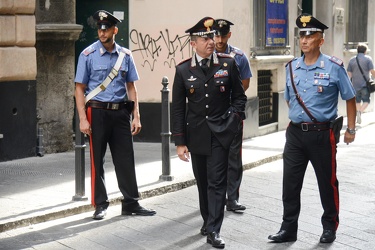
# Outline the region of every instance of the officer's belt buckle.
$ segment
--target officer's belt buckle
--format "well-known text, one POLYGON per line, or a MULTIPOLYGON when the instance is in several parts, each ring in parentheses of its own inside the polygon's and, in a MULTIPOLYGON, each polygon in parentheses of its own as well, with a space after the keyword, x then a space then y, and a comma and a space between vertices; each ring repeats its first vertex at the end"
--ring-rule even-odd
POLYGON ((107 109, 114 110, 118 110, 119 108, 119 104, 117 103, 108 103, 107 105, 107 109))
POLYGON ((307 132, 309 130, 308 127, 308 123, 301 123, 301 127, 302 131, 307 132))

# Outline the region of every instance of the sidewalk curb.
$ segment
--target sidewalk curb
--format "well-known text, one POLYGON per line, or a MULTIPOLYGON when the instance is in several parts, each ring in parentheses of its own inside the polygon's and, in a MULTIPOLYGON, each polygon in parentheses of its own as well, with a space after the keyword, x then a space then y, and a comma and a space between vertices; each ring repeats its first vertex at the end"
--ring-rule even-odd
MULTIPOLYGON (((94 209, 91 204, 86 203, 80 205, 78 200, 74 207, 68 208, 63 208, 58 211, 46 212, 45 214, 39 215, 30 216, 29 218, 24 218, 11 221, 0 224, 0 233, 18 228, 25 227, 31 225, 49 221, 75 215, 82 213, 93 211, 94 209)), ((189 180, 177 182, 169 185, 167 181, 162 183, 166 185, 148 189, 150 190, 141 191, 140 194, 141 199, 144 199, 153 197, 168 193, 175 192, 191 186, 195 185, 196 183, 195 179, 189 179, 189 180)), ((276 153, 275 155, 267 157, 263 159, 248 163, 243 165, 243 170, 245 171, 259 166, 268 163, 282 159, 282 153, 276 153)), ((111 205, 117 205, 121 204, 122 196, 117 196, 109 200, 111 205)), ((370 125, 375 124, 372 120, 371 122, 361 125, 358 129, 356 124, 357 131, 362 126, 364 127, 370 125)), ((344 123, 342 130, 340 132, 341 135, 344 135, 347 125, 344 123)))
MULTIPOLYGON (((21 219, 0 224, 0 233, 11 230, 31 225, 45 222, 79 214, 87 212, 94 210, 91 204, 85 204, 83 205, 78 205, 72 208, 63 209, 59 211, 49 212, 42 215, 32 216, 28 218, 21 219)), ((140 192, 141 199, 149 198, 169 193, 178 191, 191 186, 196 185, 196 179, 192 179, 184 181, 163 186, 140 192)), ((263 159, 245 164, 243 166, 244 171, 251 169, 258 166, 278 160, 282 158, 282 154, 278 154, 278 155, 267 157, 263 159)), ((121 196, 110 199, 110 205, 117 205, 121 204, 122 196, 121 196)))

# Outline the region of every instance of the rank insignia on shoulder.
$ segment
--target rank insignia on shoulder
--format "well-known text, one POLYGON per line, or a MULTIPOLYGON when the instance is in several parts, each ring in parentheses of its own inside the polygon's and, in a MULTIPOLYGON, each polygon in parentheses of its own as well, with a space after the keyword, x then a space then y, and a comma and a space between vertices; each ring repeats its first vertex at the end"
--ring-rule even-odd
POLYGON ((186 62, 191 59, 191 58, 192 57, 188 58, 179 62, 178 65, 180 65, 186 62))
POLYGON ((290 63, 298 58, 296 58, 296 57, 292 59, 287 63, 285 65, 286 68, 289 64, 290 63))
POLYGON ((235 55, 243 56, 244 54, 245 53, 237 48, 232 47, 232 52, 231 50, 230 54, 233 58, 235 55))
POLYGON ((232 58, 229 54, 223 53, 218 53, 216 54, 220 57, 232 58))
POLYGON ((87 48, 83 51, 83 53, 86 57, 87 56, 96 50, 95 49, 93 46, 91 46, 87 48))
POLYGON ((343 66, 343 61, 340 59, 334 56, 332 56, 329 60, 339 65, 339 66, 343 66))

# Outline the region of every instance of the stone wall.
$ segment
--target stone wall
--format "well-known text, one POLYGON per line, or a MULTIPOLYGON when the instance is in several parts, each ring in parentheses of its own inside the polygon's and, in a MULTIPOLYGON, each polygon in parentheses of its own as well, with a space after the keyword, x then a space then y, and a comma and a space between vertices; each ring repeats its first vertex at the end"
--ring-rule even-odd
POLYGON ((31 0, 0 0, 0 7, 0 108, 0 161, 12 160, 36 155, 36 143, 37 139, 36 126, 36 80, 37 68, 35 42, 36 42, 35 29, 35 1, 31 0))
MULTIPOLYGON (((75 41, 78 37, 83 27, 75 24, 75 0, 0 0, 0 7, 0 84, 4 83, 3 92, 8 91, 7 97, 14 95, 14 91, 26 91, 22 96, 27 95, 27 86, 33 89, 34 97, 33 105, 26 107, 22 106, 24 100, 17 100, 12 107, 4 107, 10 101, 8 100, 1 106, 14 112, 11 120, 1 120, 0 129, 2 147, 7 148, 14 146, 9 144, 19 131, 12 131, 12 127, 21 126, 20 121, 25 122, 25 126, 30 126, 31 136, 27 142, 31 141, 35 152, 36 142, 36 124, 34 120, 38 119, 37 127, 43 130, 43 153, 61 152, 73 149, 72 131, 72 122, 74 110, 74 98, 75 41), (20 117, 25 118, 24 112, 34 114, 29 123, 20 117), (15 83, 21 87, 15 88, 15 83), (30 80, 34 82, 24 82, 30 80)), ((30 149, 27 154, 19 154, 15 156, 3 156, 4 160, 14 157, 30 156, 30 149)), ((18 144, 26 143, 19 140, 18 144)))
POLYGON ((6 81, 35 80, 37 69, 35 43, 35 18, 34 13, 35 5, 35 1, 29 0, 2 0, 0 3, 0 58, 1 65, 0 70, 0 83, 6 81))

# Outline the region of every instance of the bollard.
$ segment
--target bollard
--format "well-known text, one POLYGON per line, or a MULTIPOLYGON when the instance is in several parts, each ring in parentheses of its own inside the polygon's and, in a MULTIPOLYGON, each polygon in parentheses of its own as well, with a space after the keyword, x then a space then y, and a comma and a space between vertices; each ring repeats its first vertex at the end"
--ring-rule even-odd
POLYGON ((37 133, 37 147, 36 152, 37 156, 42 157, 44 156, 43 138, 43 128, 42 128, 38 126, 37 133))
POLYGON ((170 109, 169 98, 168 79, 165 75, 162 80, 163 89, 161 91, 161 116, 162 118, 161 123, 162 153, 162 174, 159 178, 160 180, 169 181, 173 181, 173 176, 171 176, 170 163, 170 138, 171 134, 170 129, 170 109))
POLYGON ((84 136, 84 134, 80 132, 79 123, 79 116, 76 108, 75 111, 75 194, 73 197, 73 201, 84 201, 89 199, 85 195, 85 150, 86 146, 84 136))

